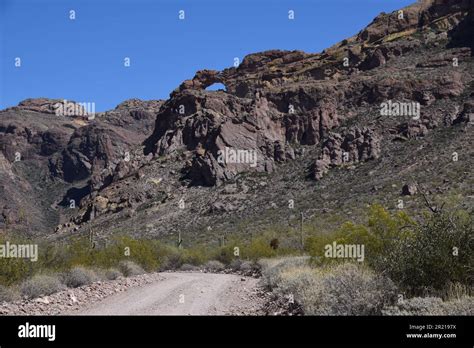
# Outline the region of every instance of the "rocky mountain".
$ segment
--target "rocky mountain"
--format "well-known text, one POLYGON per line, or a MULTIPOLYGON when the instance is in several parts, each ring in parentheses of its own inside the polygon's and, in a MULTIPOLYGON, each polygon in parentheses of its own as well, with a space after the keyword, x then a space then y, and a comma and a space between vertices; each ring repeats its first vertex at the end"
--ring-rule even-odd
POLYGON ((116 167, 126 156, 130 148, 141 143, 153 128, 154 114, 161 105, 161 101, 144 102, 136 100, 129 100, 119 105, 115 110, 97 114, 96 118, 89 120, 81 115, 63 115, 55 113, 55 105, 64 101, 43 98, 25 100, 15 107, 4 110, 0 113, 0 146, 2 150, 0 154, 0 188, 2 192, 0 196, 0 228, 30 235, 43 236, 52 232, 55 226, 64 221, 68 221, 72 212, 64 211, 61 206, 67 207, 74 206, 93 190, 101 188, 107 180, 111 181, 116 167))
POLYGON ((474 67, 473 62, 474 2, 466 0, 425 0, 389 14, 383 13, 359 33, 320 53, 274 50, 247 55, 239 66, 220 71, 202 70, 174 90, 167 101, 126 101, 111 111, 96 114, 94 119, 57 116, 53 108, 57 100, 41 99, 26 100, 15 107, 0 112, 0 183, 3 191, 0 200, 0 227, 6 230, 54 239, 93 232, 98 239, 106 239, 115 234, 126 234, 172 240, 181 232, 185 242, 214 241, 235 233, 241 236, 270 228, 297 229, 302 213, 307 224, 322 230, 334 229, 342 221, 360 218, 368 205, 377 202, 389 208, 417 212, 422 205, 417 187, 432 201, 443 199, 468 208, 473 208, 473 177, 474 67), (216 83, 224 84, 226 90, 210 91, 205 89, 216 83))

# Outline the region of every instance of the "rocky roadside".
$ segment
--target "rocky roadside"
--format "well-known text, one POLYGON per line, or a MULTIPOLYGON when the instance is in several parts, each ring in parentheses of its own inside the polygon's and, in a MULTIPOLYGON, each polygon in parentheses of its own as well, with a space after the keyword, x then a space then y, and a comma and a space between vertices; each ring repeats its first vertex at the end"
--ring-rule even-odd
MULTIPOLYGON (((150 273, 128 278, 122 277, 116 280, 100 281, 79 287, 58 292, 51 295, 28 300, 24 299, 15 301, 10 303, 6 302, 0 303, 0 315, 70 315, 81 310, 117 293, 124 292, 132 288, 140 287, 165 279, 158 273, 150 273)), ((180 273, 207 273, 234 274, 239 276, 235 282, 245 282, 249 285, 243 288, 237 284, 231 287, 221 294, 223 299, 235 298, 241 300, 235 302, 243 304, 232 306, 224 310, 220 308, 214 308, 213 313, 219 315, 295 315, 294 308, 287 308, 284 301, 276 299, 274 295, 256 284, 260 275, 256 272, 238 272, 227 269, 211 273, 207 270, 189 271, 180 271, 180 273)))
POLYGON ((128 278, 120 278, 116 280, 95 282, 91 284, 72 289, 68 289, 51 295, 29 300, 20 300, 10 303, 3 302, 0 306, 0 315, 56 315, 67 314, 78 310, 84 306, 97 302, 107 297, 116 293, 123 292, 131 288, 138 287, 161 280, 159 273, 150 273, 128 278))

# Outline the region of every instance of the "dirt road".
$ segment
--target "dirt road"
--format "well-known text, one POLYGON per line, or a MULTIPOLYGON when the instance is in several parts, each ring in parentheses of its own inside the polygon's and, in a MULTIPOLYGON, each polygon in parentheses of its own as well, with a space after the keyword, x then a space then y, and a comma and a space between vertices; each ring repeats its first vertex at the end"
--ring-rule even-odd
POLYGON ((259 315, 263 300, 257 295, 258 289, 258 279, 229 274, 197 273, 160 273, 160 280, 144 286, 131 289, 125 292, 110 296, 101 301, 74 313, 80 315, 253 315, 259 315))

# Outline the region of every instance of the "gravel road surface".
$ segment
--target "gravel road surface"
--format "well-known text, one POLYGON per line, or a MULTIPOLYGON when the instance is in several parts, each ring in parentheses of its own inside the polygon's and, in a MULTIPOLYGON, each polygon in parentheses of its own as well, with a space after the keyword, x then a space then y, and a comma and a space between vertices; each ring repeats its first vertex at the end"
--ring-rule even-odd
POLYGON ((123 292, 107 297, 101 301, 70 314, 89 315, 259 315, 263 304, 259 294, 258 279, 230 274, 197 273, 171 272, 169 273, 160 273, 160 279, 152 283, 139 287, 135 287, 123 292))

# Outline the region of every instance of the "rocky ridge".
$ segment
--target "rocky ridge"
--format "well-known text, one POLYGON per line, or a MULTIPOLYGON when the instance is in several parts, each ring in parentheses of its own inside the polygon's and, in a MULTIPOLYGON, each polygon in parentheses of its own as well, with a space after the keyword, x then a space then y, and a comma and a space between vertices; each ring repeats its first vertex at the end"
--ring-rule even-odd
MULTIPOLYGON (((299 215, 288 207, 288 200, 297 201, 297 209, 310 219, 317 215, 321 229, 328 211, 346 219, 367 204, 378 201, 393 208, 405 184, 414 180, 437 186, 429 194, 461 194, 464 204, 472 205, 467 197, 472 193, 472 176, 469 169, 472 163, 473 75, 473 1, 449 0, 445 1, 422 1, 393 13, 380 15, 361 32, 318 54, 276 50, 247 55, 239 66, 220 71, 202 70, 174 90, 168 100, 146 102, 130 100, 84 124, 53 116, 47 100, 30 100, 0 113, 1 168, 2 188, 11 200, 3 203, 3 221, 24 230, 39 229, 50 238, 61 238, 94 230, 98 237, 105 239, 116 233, 171 239, 181 230, 189 240, 203 241, 214 238, 215 234, 244 233, 266 228, 274 223, 292 227, 299 215), (382 104, 389 102, 420 105, 419 115, 381 115, 382 104), (26 197, 43 197, 44 193, 34 192, 40 179, 57 188, 44 203, 28 203, 26 197), (26 207, 44 220, 17 216, 21 207, 26 207), (242 160, 223 160, 221 155, 230 151, 243 154, 242 160), (214 83, 224 83, 226 91, 206 91, 214 83), (25 160, 15 162, 15 152, 20 152, 25 160), (454 151, 461 156, 461 161, 451 161, 454 151), (71 210, 67 206, 72 199, 78 204, 71 210), (54 234, 48 229, 57 225, 54 234)), ((417 204, 413 199, 407 206, 416 210, 417 204)))

